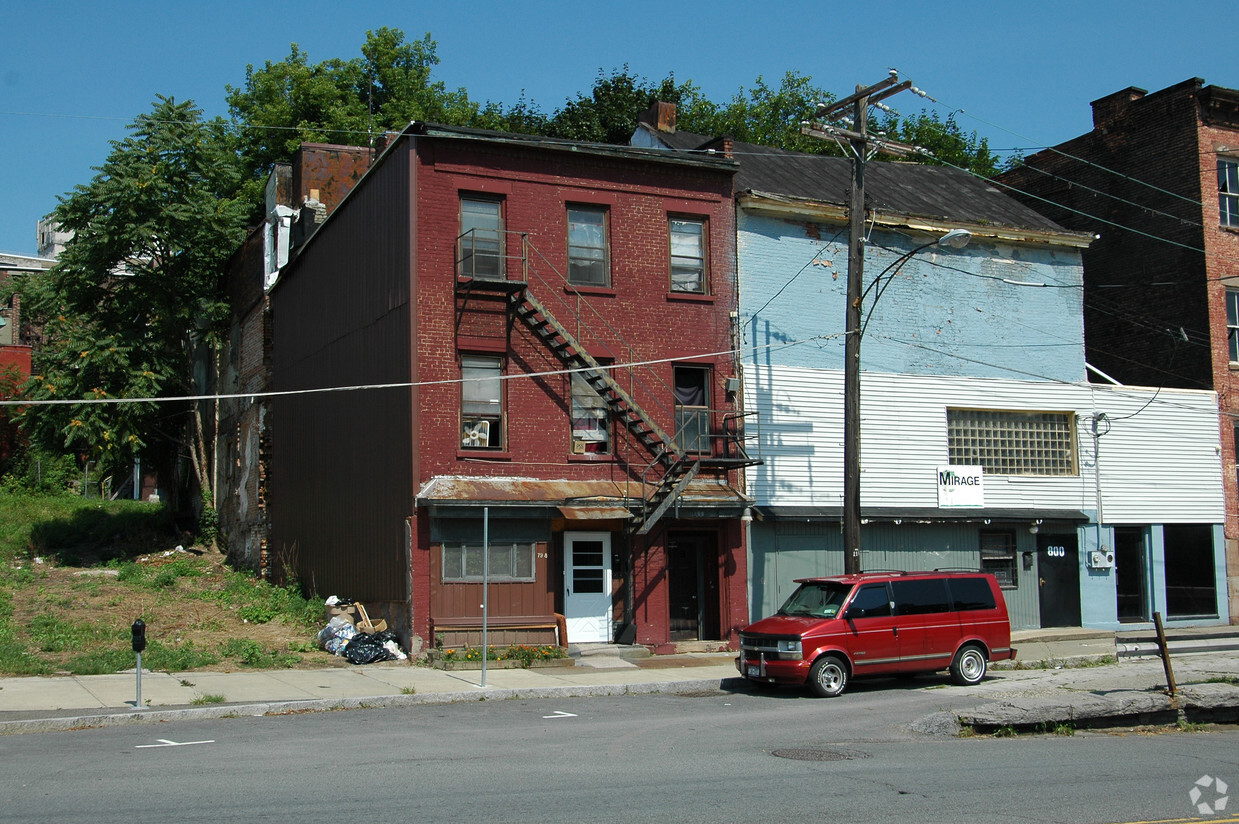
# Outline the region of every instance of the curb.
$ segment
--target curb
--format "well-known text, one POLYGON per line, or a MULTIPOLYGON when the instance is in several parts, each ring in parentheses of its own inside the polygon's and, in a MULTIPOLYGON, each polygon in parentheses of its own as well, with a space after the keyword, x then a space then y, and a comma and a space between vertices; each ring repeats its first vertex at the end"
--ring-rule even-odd
POLYGON ((1143 725, 1173 725, 1181 723, 1235 723, 1239 718, 1239 687, 1223 684, 1196 684, 1182 688, 1174 698, 1160 691, 1119 690, 1102 694, 1084 693, 1061 698, 1032 696, 1014 701, 1001 701, 954 713, 959 724, 983 732, 993 732, 1001 728, 1023 731, 1040 731, 1055 725, 1070 725, 1074 728, 1098 728, 1143 725))
POLYGON ((560 686, 536 688, 478 688, 468 691, 389 695, 358 698, 296 700, 156 709, 107 712, 85 715, 0 721, 0 736, 8 735, 162 723, 171 721, 204 720, 347 710, 526 699, 608 697, 665 693, 687 695, 700 693, 733 691, 744 686, 744 680, 738 677, 715 680, 652 682, 633 684, 560 686))

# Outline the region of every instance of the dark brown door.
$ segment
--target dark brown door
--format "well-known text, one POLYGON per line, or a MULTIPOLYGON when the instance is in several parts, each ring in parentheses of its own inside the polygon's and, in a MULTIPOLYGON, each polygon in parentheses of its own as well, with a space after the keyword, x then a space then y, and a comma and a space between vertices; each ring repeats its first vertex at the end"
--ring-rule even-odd
POLYGON ((697 535, 672 535, 667 542, 667 567, 670 641, 701 640, 705 604, 703 539, 697 535))

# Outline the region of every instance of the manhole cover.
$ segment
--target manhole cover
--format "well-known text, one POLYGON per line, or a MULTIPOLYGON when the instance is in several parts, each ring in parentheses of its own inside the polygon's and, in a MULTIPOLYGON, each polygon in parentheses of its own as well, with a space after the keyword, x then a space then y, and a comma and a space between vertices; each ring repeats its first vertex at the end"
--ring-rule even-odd
POLYGON ((778 749, 771 753, 777 757, 795 760, 825 762, 851 760, 869 757, 866 753, 848 750, 830 750, 801 748, 778 749))

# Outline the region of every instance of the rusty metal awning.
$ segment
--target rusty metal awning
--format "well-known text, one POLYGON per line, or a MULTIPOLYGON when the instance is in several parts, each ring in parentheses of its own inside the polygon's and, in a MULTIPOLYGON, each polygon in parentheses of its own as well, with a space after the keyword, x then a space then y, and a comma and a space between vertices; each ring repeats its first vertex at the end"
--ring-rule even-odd
POLYGON ((568 521, 618 520, 627 520, 634 517, 631 511, 625 507, 619 506, 587 505, 558 506, 558 512, 568 521))
MULTIPOLYGON (((417 506, 429 508, 432 514, 482 506, 544 510, 546 514, 572 520, 605 520, 637 518, 646 505, 642 492, 650 492, 638 482, 622 482, 594 480, 552 480, 518 477, 476 477, 438 476, 425 483, 417 496, 417 506)), ((681 496, 680 506, 693 512, 693 517, 737 517, 752 501, 727 484, 707 478, 690 483, 681 496)))

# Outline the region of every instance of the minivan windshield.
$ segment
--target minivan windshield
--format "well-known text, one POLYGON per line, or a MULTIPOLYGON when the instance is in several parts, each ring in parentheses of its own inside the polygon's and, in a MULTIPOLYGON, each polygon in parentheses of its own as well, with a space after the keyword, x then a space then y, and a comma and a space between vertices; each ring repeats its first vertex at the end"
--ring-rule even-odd
POLYGON ((850 585, 827 582, 805 582, 797 588, 778 611, 778 615, 830 618, 837 615, 851 589, 850 585))

